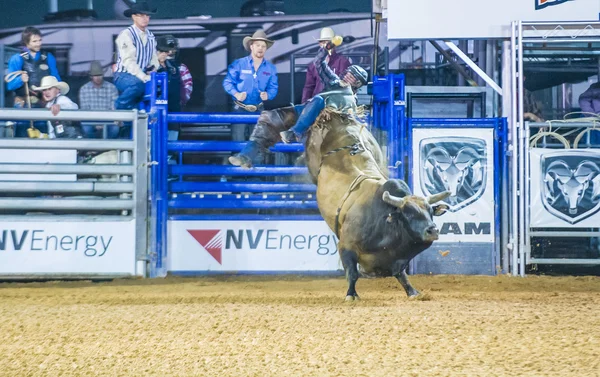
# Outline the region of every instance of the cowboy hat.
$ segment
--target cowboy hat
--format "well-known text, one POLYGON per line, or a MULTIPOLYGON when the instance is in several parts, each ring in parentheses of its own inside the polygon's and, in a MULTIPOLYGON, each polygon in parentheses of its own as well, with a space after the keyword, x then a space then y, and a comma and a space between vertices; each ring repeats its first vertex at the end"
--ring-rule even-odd
POLYGON ((46 76, 41 79, 40 87, 32 86, 32 89, 36 91, 40 91, 48 89, 55 87, 59 89, 62 95, 66 95, 69 91, 69 86, 66 82, 58 81, 56 77, 52 76, 46 76))
POLYGON ((251 36, 253 37, 248 36, 244 37, 243 41, 243 45, 246 50, 250 52, 250 44, 255 41, 263 41, 267 44, 267 49, 271 47, 274 43, 274 41, 268 39, 265 32, 264 31, 259 29, 251 36))
POLYGON ((104 71, 100 62, 98 61, 92 61, 90 65, 90 69, 89 74, 91 76, 102 76, 104 75, 104 71))
POLYGON ((126 9, 123 13, 125 17, 130 17, 134 14, 144 14, 151 15, 156 14, 157 9, 155 8, 151 8, 149 4, 145 1, 141 1, 141 2, 136 3, 131 6, 130 9, 126 9))
POLYGON ((320 32, 320 37, 316 40, 321 41, 332 41, 332 40, 335 35, 334 31, 333 29, 329 27, 324 27, 326 28, 322 28, 320 32))

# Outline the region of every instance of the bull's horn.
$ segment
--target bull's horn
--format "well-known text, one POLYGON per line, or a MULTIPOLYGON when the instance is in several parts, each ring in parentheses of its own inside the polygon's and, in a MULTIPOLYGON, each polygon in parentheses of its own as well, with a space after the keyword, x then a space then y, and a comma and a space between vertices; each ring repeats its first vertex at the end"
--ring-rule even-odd
POLYGON ((397 197, 392 195, 387 191, 385 191, 382 196, 383 201, 386 203, 396 207, 401 208, 403 207, 406 201, 406 197, 404 198, 397 197))
POLYGON ((429 204, 433 204, 437 202, 441 201, 447 198, 451 195, 451 192, 449 191, 444 191, 444 192, 429 196, 428 198, 427 196, 427 201, 429 204))

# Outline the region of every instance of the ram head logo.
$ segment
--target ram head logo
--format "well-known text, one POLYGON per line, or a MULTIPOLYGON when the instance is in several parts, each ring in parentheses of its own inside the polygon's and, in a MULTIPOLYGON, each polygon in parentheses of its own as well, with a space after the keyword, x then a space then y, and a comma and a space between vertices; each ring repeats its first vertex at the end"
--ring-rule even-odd
POLYGON ((451 196, 444 201, 450 206, 450 211, 455 212, 478 199, 485 190, 487 175, 487 168, 486 143, 484 139, 463 137, 446 137, 444 138, 427 138, 422 140, 420 147, 421 157, 420 176, 421 188, 426 196, 432 195, 446 191, 451 191, 451 196))
POLYGON ((596 213, 600 208, 600 155, 586 156, 587 152, 581 156, 583 152, 577 151, 568 155, 563 152, 547 154, 541 158, 542 170, 543 203, 546 209, 557 217, 574 224, 596 213))

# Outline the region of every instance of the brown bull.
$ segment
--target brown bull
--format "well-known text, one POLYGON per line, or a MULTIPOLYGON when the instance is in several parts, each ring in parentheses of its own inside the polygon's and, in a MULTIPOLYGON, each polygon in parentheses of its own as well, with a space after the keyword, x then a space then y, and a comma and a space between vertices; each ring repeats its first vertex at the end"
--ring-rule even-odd
POLYGON ((355 286, 359 276, 357 264, 368 275, 396 277, 409 297, 420 294, 408 281, 406 269, 410 260, 429 247, 438 237, 438 230, 432 218, 445 212, 449 206, 444 204, 431 206, 451 195, 446 192, 427 198, 412 195, 404 180, 388 180, 381 149, 369 131, 360 123, 352 118, 325 110, 320 119, 310 130, 305 144, 307 164, 312 178, 317 184, 317 197, 320 213, 339 239, 338 249, 348 282, 347 300, 358 299, 355 286))

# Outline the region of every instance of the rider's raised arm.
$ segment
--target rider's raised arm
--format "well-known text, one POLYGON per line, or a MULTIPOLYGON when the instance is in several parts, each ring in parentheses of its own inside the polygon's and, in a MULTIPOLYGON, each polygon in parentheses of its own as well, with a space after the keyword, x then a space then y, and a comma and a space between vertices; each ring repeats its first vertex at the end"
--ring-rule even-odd
POLYGON ((326 61, 326 57, 328 56, 328 51, 324 48, 320 48, 318 53, 314 60, 314 64, 318 74, 321 80, 326 87, 333 84, 337 81, 339 81, 339 78, 334 72, 328 65, 326 61))

